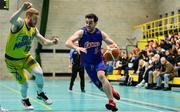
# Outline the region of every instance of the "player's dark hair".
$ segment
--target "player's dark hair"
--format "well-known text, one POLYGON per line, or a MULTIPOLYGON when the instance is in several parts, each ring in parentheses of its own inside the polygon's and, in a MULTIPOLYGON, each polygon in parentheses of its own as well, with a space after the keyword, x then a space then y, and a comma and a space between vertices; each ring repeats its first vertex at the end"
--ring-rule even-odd
POLYGON ((91 14, 87 14, 85 17, 85 18, 92 19, 93 19, 95 23, 98 21, 98 17, 93 13, 89 13, 91 14))

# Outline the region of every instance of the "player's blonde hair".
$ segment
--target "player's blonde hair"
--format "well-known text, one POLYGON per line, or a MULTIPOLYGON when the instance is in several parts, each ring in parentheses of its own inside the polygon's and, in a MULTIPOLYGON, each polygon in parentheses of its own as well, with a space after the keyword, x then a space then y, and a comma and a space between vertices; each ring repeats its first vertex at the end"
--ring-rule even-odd
POLYGON ((39 15, 39 11, 38 10, 34 8, 31 8, 26 11, 26 16, 29 16, 27 15, 31 16, 35 14, 35 15, 39 15))

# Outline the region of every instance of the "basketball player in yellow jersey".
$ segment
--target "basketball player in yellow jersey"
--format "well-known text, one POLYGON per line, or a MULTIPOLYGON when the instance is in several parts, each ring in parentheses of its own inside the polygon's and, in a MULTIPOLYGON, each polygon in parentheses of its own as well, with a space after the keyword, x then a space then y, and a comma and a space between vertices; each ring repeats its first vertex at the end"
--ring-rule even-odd
POLYGON ((37 62, 30 54, 30 47, 31 49, 33 39, 36 38, 43 45, 52 45, 57 44, 59 40, 58 38, 54 38, 53 40, 46 39, 40 34, 38 30, 35 26, 36 26, 39 13, 37 9, 32 8, 32 4, 28 2, 24 2, 20 9, 11 16, 10 23, 12 24, 7 42, 6 47, 5 55, 5 59, 7 66, 8 70, 14 75, 14 77, 19 84, 21 84, 21 89, 20 91, 23 98, 22 103, 26 109, 30 110, 35 108, 31 105, 31 104, 27 95, 28 85, 27 79, 28 80, 26 73, 25 74, 25 70, 26 70, 31 74, 35 76, 35 82, 37 85, 37 98, 43 100, 45 104, 49 104, 48 105, 52 104, 52 103, 51 99, 46 96, 43 90, 44 82, 43 76, 43 72, 40 66, 37 62), (25 19, 21 19, 20 16, 23 12, 27 12, 26 13, 25 19))

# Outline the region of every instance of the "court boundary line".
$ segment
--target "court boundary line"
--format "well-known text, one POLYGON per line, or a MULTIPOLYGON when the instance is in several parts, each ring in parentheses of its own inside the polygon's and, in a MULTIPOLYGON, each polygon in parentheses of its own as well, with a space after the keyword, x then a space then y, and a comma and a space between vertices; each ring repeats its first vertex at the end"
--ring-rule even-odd
MULTIPOLYGON (((160 104, 155 104, 143 101, 133 100, 135 99, 123 98, 121 96, 121 100, 120 101, 116 100, 116 102, 120 102, 128 105, 133 105, 137 107, 144 108, 150 110, 162 112, 162 111, 157 109, 153 109, 146 107, 140 106, 143 105, 148 106, 153 106, 153 107, 165 109, 171 111, 179 111, 180 109, 180 108, 175 108, 167 106, 159 105, 160 104), (137 104, 129 104, 131 103, 137 103, 137 104), (138 104, 142 104, 140 105, 136 105, 138 104), (130 103, 126 103, 129 102, 130 102, 130 103)), ((87 92, 83 93, 82 92, 78 90, 74 90, 70 92, 74 93, 77 94, 77 93, 79 94, 83 94, 99 98, 108 99, 104 97, 107 97, 103 94, 86 91, 87 92)), ((43 103, 40 102, 31 97, 29 97, 32 101, 44 107, 47 107, 45 108, 49 110, 46 111, 53 111, 55 110, 51 110, 53 109, 43 103)), ((14 93, 19 94, 21 93, 15 89, 14 89, 9 86, 5 86, 4 84, 0 83, 0 86, 14 93)), ((38 110, 36 111, 40 111, 42 110, 38 110)), ((64 111, 66 110, 62 110, 60 111, 64 111)), ((35 111, 37 110, 32 110, 35 111)))
MULTIPOLYGON (((151 106, 158 108, 166 109, 167 110, 171 111, 175 111, 175 112, 180 110, 180 108, 176 108, 167 106, 159 105, 160 104, 155 104, 143 101, 133 100, 135 99, 123 98, 121 96, 121 101, 127 101, 133 103, 137 103, 142 105, 151 106)), ((93 96, 97 95, 103 97, 101 96, 105 97, 105 95, 97 93, 87 92, 91 95, 95 95, 93 96)), ((117 100, 115 100, 118 102, 121 102, 117 100)))
MULTIPOLYGON (((79 92, 81 91, 76 90, 71 92, 74 92, 72 93, 80 94, 84 94, 90 96, 97 97, 95 98, 99 98, 108 99, 104 97, 106 97, 106 96, 102 94, 94 93, 89 92, 87 93, 88 92, 84 93, 79 92)), ((121 100, 120 101, 118 100, 115 101, 117 102, 121 103, 120 102, 125 104, 134 106, 146 109, 153 111, 163 112, 163 111, 156 109, 154 109, 142 106, 141 105, 133 104, 128 103, 121 100)))
MULTIPOLYGON (((39 102, 39 101, 31 97, 29 97, 29 99, 38 104, 39 105, 40 105, 45 108, 49 110, 46 111, 52 111, 52 108, 48 106, 43 103, 39 102)), ((20 92, 15 89, 14 89, 9 86, 5 86, 4 84, 0 83, 0 86, 14 93, 21 95, 20 92)), ((37 111, 35 109, 32 111, 37 111)))

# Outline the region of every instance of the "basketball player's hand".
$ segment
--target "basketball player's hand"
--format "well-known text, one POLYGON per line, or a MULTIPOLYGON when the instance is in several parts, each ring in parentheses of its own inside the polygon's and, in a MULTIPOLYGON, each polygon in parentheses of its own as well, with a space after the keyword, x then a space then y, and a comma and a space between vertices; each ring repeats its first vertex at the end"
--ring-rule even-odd
POLYGON ((112 44, 112 46, 116 47, 114 48, 119 48, 117 44, 115 43, 112 44))
POLYGON ((21 10, 25 11, 32 7, 32 4, 29 2, 24 2, 21 8, 21 10))
POLYGON ((87 52, 86 48, 81 47, 77 47, 75 48, 78 53, 80 54, 80 52, 82 52, 87 53, 87 52))
POLYGON ((57 45, 59 41, 59 38, 55 37, 56 38, 52 38, 54 39, 52 40, 54 44, 56 44, 57 45))
POLYGON ((113 48, 118 48, 119 49, 119 47, 117 46, 118 45, 114 43, 109 45, 108 44, 107 49, 110 50, 113 48))

